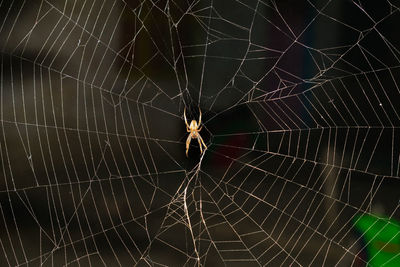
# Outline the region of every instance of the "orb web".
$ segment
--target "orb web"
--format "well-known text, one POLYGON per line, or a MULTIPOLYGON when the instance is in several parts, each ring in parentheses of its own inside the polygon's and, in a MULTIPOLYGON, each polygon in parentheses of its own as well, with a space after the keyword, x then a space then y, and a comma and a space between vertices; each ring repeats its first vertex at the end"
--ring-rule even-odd
POLYGON ((376 219, 382 229, 398 229, 400 190, 400 142, 399 37, 394 27, 400 22, 399 8, 393 1, 385 0, 378 4, 365 1, 179 1, 134 1, 118 0, 64 1, 60 0, 26 1, 0 1, 0 46, 1 50, 0 93, 0 253, 1 266, 52 265, 105 266, 260 266, 347 265, 362 266, 373 263, 379 256, 365 253, 371 247, 388 254, 383 263, 389 266, 399 261, 399 235, 395 232, 382 243, 374 243, 382 233, 361 232, 358 226, 362 215, 376 219), (185 155, 186 132, 183 116, 185 106, 189 118, 198 119, 198 108, 202 109, 204 127, 200 133, 208 147, 203 155, 193 139, 188 159, 185 155))

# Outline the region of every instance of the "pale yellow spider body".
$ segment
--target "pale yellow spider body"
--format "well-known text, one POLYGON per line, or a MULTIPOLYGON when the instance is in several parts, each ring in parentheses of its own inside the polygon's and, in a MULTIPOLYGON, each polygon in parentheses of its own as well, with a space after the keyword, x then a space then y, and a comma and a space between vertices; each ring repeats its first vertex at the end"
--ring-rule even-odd
POLYGON ((201 123, 201 118, 202 114, 200 109, 199 108, 200 114, 199 118, 199 122, 198 124, 196 120, 192 120, 189 126, 186 116, 186 107, 184 110, 184 117, 187 130, 188 133, 189 131, 189 135, 186 141, 186 156, 188 156, 188 152, 189 148, 192 138, 198 140, 199 145, 201 153, 203 153, 203 148, 204 146, 204 150, 208 148, 207 147, 204 142, 202 138, 199 133, 200 132, 202 128, 201 123))

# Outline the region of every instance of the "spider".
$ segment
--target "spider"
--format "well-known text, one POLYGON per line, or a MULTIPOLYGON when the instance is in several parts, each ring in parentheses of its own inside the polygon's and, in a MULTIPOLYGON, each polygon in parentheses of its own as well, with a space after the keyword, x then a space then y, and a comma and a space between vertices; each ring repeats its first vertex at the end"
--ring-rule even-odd
POLYGON ((199 109, 200 113, 199 118, 199 122, 198 124, 196 120, 192 120, 189 126, 186 116, 186 108, 185 106, 184 112, 184 116, 187 132, 189 132, 190 133, 186 141, 186 155, 188 158, 188 152, 189 148, 192 138, 197 139, 200 147, 201 153, 202 155, 203 151, 203 147, 204 145, 204 150, 208 148, 207 147, 204 142, 202 138, 199 133, 200 132, 202 128, 201 123, 201 118, 202 114, 200 108, 199 109))

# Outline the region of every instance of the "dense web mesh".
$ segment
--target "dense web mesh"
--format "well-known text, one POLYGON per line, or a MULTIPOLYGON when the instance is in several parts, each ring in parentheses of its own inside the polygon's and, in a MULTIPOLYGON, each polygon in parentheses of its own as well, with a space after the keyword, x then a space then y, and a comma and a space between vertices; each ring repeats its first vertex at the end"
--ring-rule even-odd
POLYGON ((399 219, 400 181, 400 39, 398 31, 400 12, 397 1, 362 1, 330 0, 326 1, 196 0, 131 0, 32 0, 2 0, 0 4, 0 39, 1 59, 0 82, 0 266, 133 266, 292 266, 315 265, 364 266, 378 258, 368 251, 371 246, 388 255, 383 262, 390 266, 398 262, 400 233, 390 236, 377 247, 373 240, 381 236, 379 231, 371 236, 356 227, 357 218, 367 215, 382 223, 381 227, 396 227, 399 219), (209 148, 201 155, 197 140, 191 140, 189 158, 185 156, 186 129, 182 114, 186 106, 189 121, 198 120, 200 107, 204 128, 199 132, 209 148))

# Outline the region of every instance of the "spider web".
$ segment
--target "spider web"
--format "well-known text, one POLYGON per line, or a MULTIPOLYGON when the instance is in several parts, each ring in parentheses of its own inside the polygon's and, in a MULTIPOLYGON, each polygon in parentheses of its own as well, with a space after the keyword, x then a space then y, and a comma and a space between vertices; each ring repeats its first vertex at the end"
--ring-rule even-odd
MULTIPOLYGON (((400 105, 400 39, 396 28, 400 21, 400 10, 395 1, 216 1, 149 1, 108 0, 72 1, 50 0, 38 1, 0 1, 1 94, 0 121, 0 266, 132 266, 258 266, 347 265, 362 266, 373 262, 373 256, 363 258, 362 253, 372 244, 363 232, 358 234, 353 221, 360 215, 388 218, 386 226, 395 225, 399 219, 400 191, 400 105), (183 117, 184 106, 189 120, 197 120, 201 108, 204 126, 200 133, 209 148, 201 156, 196 140, 192 140, 188 158, 185 157, 186 132, 183 117)), ((400 249, 394 245, 400 238, 397 233, 377 250, 394 252, 385 263, 389 266, 397 260, 400 249)))

